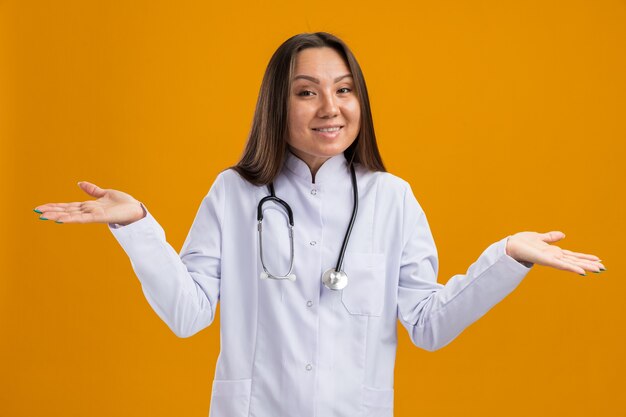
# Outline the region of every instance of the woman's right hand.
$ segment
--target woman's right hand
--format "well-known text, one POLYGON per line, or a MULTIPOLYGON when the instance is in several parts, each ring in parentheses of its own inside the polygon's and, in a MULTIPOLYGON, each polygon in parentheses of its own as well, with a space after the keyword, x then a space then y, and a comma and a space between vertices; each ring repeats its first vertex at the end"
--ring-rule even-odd
POLYGON ((41 220, 53 220, 59 223, 115 223, 123 225, 127 225, 143 218, 146 214, 140 202, 128 194, 117 190, 109 189, 103 189, 94 184, 82 180, 78 185, 84 192, 97 199, 83 202, 61 203, 48 203, 36 207, 34 211, 41 212, 41 220))

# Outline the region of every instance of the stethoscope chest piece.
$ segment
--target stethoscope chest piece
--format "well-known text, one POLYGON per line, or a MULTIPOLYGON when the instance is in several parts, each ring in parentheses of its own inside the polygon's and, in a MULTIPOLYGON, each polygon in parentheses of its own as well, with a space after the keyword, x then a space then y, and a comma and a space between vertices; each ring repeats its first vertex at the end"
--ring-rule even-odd
POLYGON ((348 281, 348 277, 346 273, 342 271, 338 271, 332 267, 324 273, 322 277, 323 284, 328 288, 332 290, 340 290, 346 287, 348 281))

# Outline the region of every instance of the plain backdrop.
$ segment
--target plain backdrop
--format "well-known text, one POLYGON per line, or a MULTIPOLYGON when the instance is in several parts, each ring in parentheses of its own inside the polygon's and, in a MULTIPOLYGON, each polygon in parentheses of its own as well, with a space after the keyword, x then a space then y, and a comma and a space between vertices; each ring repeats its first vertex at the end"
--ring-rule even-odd
POLYGON ((44 203, 88 200, 75 183, 82 180, 125 191, 146 204, 167 233, 168 242, 179 252, 198 208, 218 172, 236 163, 247 137, 262 76, 271 54, 285 39, 300 32, 329 31, 344 39, 358 57, 368 84, 379 145, 388 170, 409 181, 430 222, 440 256, 440 283, 466 270, 488 245, 514 232, 561 230, 567 234, 560 247, 600 255, 609 270, 585 276, 536 266, 515 291, 448 346, 431 354, 414 346, 401 326, 396 369, 395 416, 625 416, 624 384, 626 340, 624 263, 626 151, 626 2, 617 0, 557 1, 466 1, 304 2, 282 1, 219 2, 209 1, 0 1, 0 271, 0 416, 206 416, 219 344, 219 321, 190 339, 178 339, 148 306, 127 257, 104 224, 72 225, 40 221, 32 209, 44 203))

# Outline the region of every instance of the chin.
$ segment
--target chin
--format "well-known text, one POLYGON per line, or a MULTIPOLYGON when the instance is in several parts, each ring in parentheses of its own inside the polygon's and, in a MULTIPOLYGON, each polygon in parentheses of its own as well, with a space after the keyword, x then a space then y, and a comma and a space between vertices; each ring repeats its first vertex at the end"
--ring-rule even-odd
POLYGON ((319 157, 330 158, 338 155, 343 153, 344 151, 344 149, 342 147, 341 149, 333 150, 326 150, 328 151, 318 153, 318 155, 319 157))

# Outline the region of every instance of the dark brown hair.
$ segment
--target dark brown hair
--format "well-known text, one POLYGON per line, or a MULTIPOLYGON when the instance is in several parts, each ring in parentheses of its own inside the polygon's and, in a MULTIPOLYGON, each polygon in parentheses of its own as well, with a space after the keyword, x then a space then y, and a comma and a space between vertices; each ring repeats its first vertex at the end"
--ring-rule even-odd
POLYGON ((232 168, 248 181, 256 185, 266 185, 273 181, 280 172, 287 152, 288 116, 288 102, 297 53, 306 48, 319 47, 330 47, 337 51, 347 63, 353 78, 361 112, 359 132, 356 139, 344 153, 347 160, 361 165, 371 171, 386 171, 377 146, 367 89, 363 74, 356 59, 346 44, 334 35, 324 32, 298 34, 286 40, 274 53, 266 69, 262 82, 256 106, 251 129, 245 149, 239 162, 232 168))

